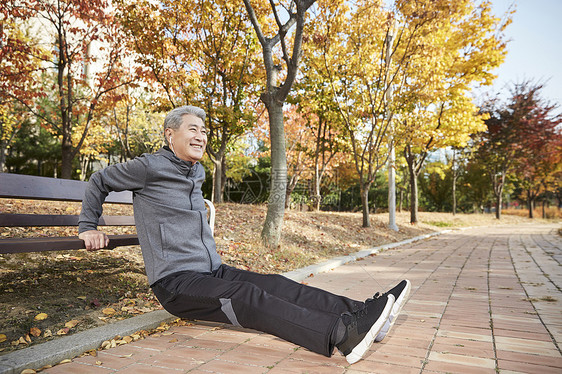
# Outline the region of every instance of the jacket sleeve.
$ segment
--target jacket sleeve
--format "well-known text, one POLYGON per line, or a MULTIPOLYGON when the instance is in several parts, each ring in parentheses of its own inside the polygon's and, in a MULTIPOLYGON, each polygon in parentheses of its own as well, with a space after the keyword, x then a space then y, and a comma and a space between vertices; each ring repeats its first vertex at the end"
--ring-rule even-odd
POLYGON ((91 177, 82 202, 82 208, 79 220, 79 233, 90 230, 96 230, 98 223, 103 211, 102 205, 109 193, 113 191, 117 192, 126 190, 137 191, 144 187, 146 179, 146 170, 145 159, 141 157, 124 163, 109 166, 104 169, 94 173, 91 177))

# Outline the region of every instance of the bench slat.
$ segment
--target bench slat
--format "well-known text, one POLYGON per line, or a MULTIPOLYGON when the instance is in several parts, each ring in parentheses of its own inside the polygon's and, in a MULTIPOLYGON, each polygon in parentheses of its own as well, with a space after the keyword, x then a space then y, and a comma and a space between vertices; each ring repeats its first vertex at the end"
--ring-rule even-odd
MULTIPOLYGON (((81 201, 82 201, 87 182, 81 181, 61 179, 6 173, 0 173, 0 197, 42 200, 81 201)), ((117 203, 132 204, 132 193, 128 191, 112 192, 107 196, 105 202, 110 203, 117 203)))
MULTIPOLYGON (((85 249, 84 242, 76 236, 72 237, 35 238, 23 238, 5 239, 0 241, 0 254, 13 253, 40 252, 47 251, 69 250, 78 249, 85 249)), ((109 245, 106 249, 113 249, 119 246, 126 246, 139 245, 137 235, 108 235, 110 240, 109 245)))
MULTIPOLYGON (((53 215, 31 214, 18 214, 0 213, 0 227, 32 227, 55 226, 77 226, 78 224, 79 215, 53 215)), ((101 216, 98 226, 134 226, 135 224, 133 216, 101 216)))

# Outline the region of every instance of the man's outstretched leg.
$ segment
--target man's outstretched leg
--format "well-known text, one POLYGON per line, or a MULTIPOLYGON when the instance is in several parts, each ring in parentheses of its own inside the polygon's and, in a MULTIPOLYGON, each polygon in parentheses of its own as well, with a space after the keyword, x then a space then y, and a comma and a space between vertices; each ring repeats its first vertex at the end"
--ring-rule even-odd
MULTIPOLYGON (((333 310, 329 312, 319 309, 303 307, 266 292, 250 282, 226 280, 211 275, 186 271, 165 278, 153 286, 154 292, 166 310, 179 317, 229 323, 266 332, 329 357, 336 346, 344 354, 350 363, 356 362, 363 356, 388 318, 394 302, 394 295, 379 297, 364 304, 359 310, 342 315, 333 310)), ((323 298, 324 291, 318 289, 318 299, 323 298)), ((303 291, 307 294, 314 291, 305 286, 303 291)))

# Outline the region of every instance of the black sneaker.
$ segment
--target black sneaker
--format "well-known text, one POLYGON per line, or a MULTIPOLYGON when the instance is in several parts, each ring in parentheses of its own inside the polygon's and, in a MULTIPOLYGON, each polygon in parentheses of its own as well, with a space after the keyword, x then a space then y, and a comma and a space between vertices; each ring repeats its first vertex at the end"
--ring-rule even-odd
POLYGON ((392 295, 395 297, 395 301, 388 319, 378 334, 375 339, 376 343, 382 341, 390 330, 394 323, 401 310, 405 304, 409 295, 411 288, 411 282, 408 280, 403 280, 396 286, 382 295, 392 295))
POLYGON ((360 360, 368 350, 372 344, 375 338, 387 320, 392 309, 395 299, 392 294, 388 294, 373 299, 366 303, 364 308, 356 312, 351 313, 349 312, 343 313, 341 318, 346 327, 346 331, 343 340, 336 345, 340 352, 345 356, 347 361, 352 364, 360 360))

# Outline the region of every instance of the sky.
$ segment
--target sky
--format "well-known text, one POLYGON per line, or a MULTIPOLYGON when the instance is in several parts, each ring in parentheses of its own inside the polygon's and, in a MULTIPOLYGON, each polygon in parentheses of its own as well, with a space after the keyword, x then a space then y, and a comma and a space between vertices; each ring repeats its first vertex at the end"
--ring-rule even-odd
POLYGON ((513 17, 513 21, 506 29, 508 55, 504 63, 494 71, 498 76, 493 87, 493 92, 506 91, 502 97, 507 97, 509 85, 530 79, 546 83, 541 96, 552 103, 557 103, 562 107, 562 0, 492 0, 493 11, 496 16, 501 16, 507 11, 510 5, 515 4, 516 12, 513 17))

